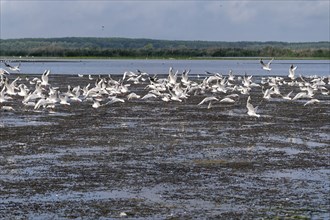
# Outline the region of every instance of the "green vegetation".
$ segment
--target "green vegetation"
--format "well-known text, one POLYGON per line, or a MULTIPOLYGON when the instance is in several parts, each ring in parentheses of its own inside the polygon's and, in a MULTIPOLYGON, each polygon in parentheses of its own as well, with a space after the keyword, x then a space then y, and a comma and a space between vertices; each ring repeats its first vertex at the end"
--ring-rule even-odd
POLYGON ((0 56, 59 57, 100 57, 123 58, 196 58, 247 57, 272 57, 303 58, 305 57, 330 59, 330 41, 320 42, 303 42, 299 43, 277 42, 246 42, 248 41, 236 42, 208 41, 177 41, 144 39, 112 38, 91 38, 69 37, 67 38, 35 38, 13 39, 0 39, 0 56))

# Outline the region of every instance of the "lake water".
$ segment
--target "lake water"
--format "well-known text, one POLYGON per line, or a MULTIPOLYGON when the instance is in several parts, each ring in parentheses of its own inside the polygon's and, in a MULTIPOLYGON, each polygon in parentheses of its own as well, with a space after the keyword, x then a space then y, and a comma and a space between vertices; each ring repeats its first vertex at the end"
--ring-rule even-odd
MULTIPOLYGON (((21 69, 21 73, 27 74, 34 73, 40 73, 49 68, 53 74, 90 74, 94 75, 103 74, 110 74, 115 75, 122 74, 126 71, 135 71, 138 69, 146 72, 150 74, 167 74, 170 67, 180 71, 191 69, 190 75, 198 75, 205 74, 205 71, 222 73, 227 75, 230 69, 237 75, 244 75, 244 74, 261 76, 265 75, 288 76, 288 70, 291 64, 297 65, 296 76, 312 76, 310 75, 326 76, 330 76, 330 60, 274 60, 271 65, 272 69, 270 73, 261 69, 261 66, 258 59, 254 60, 171 60, 132 60, 102 60, 85 59, 81 60, 58 60, 43 62, 22 62, 21 69)), ((265 58, 264 62, 269 62, 265 58)))

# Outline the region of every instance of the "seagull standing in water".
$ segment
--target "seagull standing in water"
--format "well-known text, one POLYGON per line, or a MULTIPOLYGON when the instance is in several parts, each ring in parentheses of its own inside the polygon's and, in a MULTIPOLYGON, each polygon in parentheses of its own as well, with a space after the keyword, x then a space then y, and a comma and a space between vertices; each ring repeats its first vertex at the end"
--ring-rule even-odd
POLYGON ((264 63, 262 59, 260 59, 260 62, 262 66, 262 69, 269 71, 271 71, 271 70, 270 66, 272 62, 274 59, 273 57, 267 64, 264 63))

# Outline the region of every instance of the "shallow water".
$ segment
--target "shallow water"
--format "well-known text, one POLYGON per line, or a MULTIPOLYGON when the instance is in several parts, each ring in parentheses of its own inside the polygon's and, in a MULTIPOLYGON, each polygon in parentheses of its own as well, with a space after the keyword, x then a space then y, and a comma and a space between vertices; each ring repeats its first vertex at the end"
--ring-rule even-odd
POLYGON ((191 77, 199 75, 204 75, 206 71, 227 74, 231 70, 238 75, 242 75, 246 74, 251 75, 267 76, 271 74, 278 76, 288 76, 288 70, 291 64, 297 65, 296 75, 309 76, 317 75, 320 76, 330 76, 330 60, 274 60, 272 63, 272 70, 270 73, 261 69, 258 57, 257 59, 252 60, 178 60, 174 59, 170 60, 166 59, 152 60, 146 59, 120 60, 103 59, 62 60, 45 60, 45 62, 23 62, 21 66, 21 74, 41 73, 46 69, 50 69, 53 74, 65 74, 69 75, 73 74, 96 75, 102 74, 120 75, 127 71, 134 71, 138 70, 145 71, 150 74, 163 74, 168 72, 168 68, 171 67, 180 71, 191 69, 191 77))
MULTIPOLYGON (((314 96, 324 101, 313 105, 303 106, 304 102, 287 101, 279 99, 266 101, 262 99, 261 88, 253 88, 250 93, 253 103, 259 106, 260 118, 250 117, 246 114, 246 95, 242 95, 233 105, 215 103, 209 110, 206 105, 197 105, 207 94, 193 95, 183 102, 171 102, 165 103, 158 99, 126 101, 93 109, 91 101, 72 102, 70 106, 57 105, 54 110, 44 109, 35 110, 31 107, 23 107, 20 97, 0 105, 14 106, 15 111, 0 111, 0 176, 0 217, 6 219, 68 219, 110 219, 119 218, 121 212, 125 212, 132 219, 159 219, 222 218, 243 219, 304 217, 314 219, 329 219, 329 145, 330 141, 329 108, 330 97, 319 93, 314 96)), ((58 75, 50 78, 51 86, 58 87, 62 91, 66 91, 68 85, 86 85, 95 82, 85 77, 58 75)), ((130 91, 143 95, 147 93, 145 82, 137 85, 131 84, 130 91)), ((284 85, 280 91, 287 92, 292 90, 284 85)), ((256 76, 254 80, 260 82, 260 77, 256 76)))

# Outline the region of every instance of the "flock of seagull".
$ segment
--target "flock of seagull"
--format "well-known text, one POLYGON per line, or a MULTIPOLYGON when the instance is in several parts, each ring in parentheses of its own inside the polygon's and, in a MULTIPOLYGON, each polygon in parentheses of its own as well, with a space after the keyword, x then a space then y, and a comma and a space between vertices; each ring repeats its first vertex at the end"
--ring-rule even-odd
MULTIPOLYGON (((301 99, 305 100, 304 106, 321 102, 313 96, 317 94, 329 96, 330 77, 315 77, 308 81, 300 76, 296 78, 295 73, 297 66, 291 65, 289 69, 288 77, 263 77, 259 83, 254 82, 251 76, 235 76, 231 70, 228 75, 207 72, 205 78, 194 81, 189 78, 189 74, 190 70, 185 70, 180 73, 170 66, 168 74, 161 78, 156 75, 152 76, 145 72, 138 70, 136 72, 128 71, 123 73, 119 80, 114 80, 110 75, 106 76, 100 76, 95 79, 89 74, 89 80, 94 80, 94 85, 90 83, 85 86, 76 86, 72 88, 69 84, 66 92, 62 91, 57 87, 52 86, 49 80, 50 70, 46 70, 40 77, 36 77, 32 79, 25 77, 26 84, 21 81, 25 80, 18 76, 11 81, 9 78, 10 72, 4 68, 0 68, 0 106, 3 111, 15 111, 14 107, 9 104, 16 100, 20 100, 23 105, 34 110, 43 109, 53 109, 60 105, 68 106, 73 102, 89 102, 95 109, 118 102, 125 102, 134 99, 145 100, 152 99, 161 100, 165 102, 181 102, 186 100, 191 96, 199 95, 204 98, 197 104, 198 106, 207 104, 207 108, 211 108, 213 103, 234 104, 240 95, 247 97, 246 103, 247 115, 253 117, 260 117, 256 108, 251 103, 250 91, 255 87, 261 87, 263 94, 263 99, 269 100, 274 97, 282 98, 284 100, 296 100, 301 99), (282 94, 279 87, 283 85, 294 87, 300 90, 293 96, 293 90, 287 94, 282 94), (140 95, 130 90, 132 84, 140 84, 144 85, 144 95, 140 95)), ((13 72, 20 72, 20 63, 16 66, 11 66, 8 62, 4 62, 6 68, 13 72)), ((260 59, 261 68, 270 72, 273 58, 266 64, 260 59)), ((83 74, 76 77, 85 77, 83 74)))

